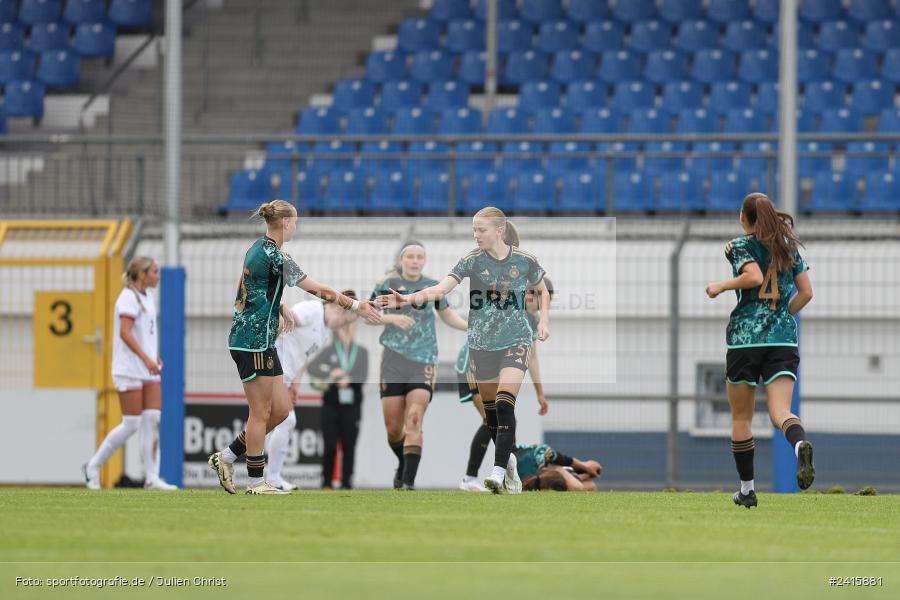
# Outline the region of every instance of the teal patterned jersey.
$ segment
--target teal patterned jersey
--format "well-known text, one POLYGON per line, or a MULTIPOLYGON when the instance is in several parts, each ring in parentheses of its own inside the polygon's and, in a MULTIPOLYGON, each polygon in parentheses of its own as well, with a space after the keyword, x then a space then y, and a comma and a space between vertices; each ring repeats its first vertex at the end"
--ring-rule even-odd
MULTIPOLYGON (((416 306, 406 305, 398 309, 385 309, 385 314, 399 314, 413 318, 416 324, 407 331, 391 324, 386 325, 380 337, 380 343, 411 361, 426 364, 436 364, 438 351, 435 321, 435 311, 445 309, 448 305, 446 298, 439 301, 416 306)), ((371 299, 377 296, 390 294, 390 288, 403 294, 409 294, 437 284, 437 280, 424 276, 416 281, 409 281, 393 271, 375 286, 371 299)))
POLYGON ((534 256, 515 247, 511 247, 509 255, 499 261, 480 249, 474 250, 461 259, 448 275, 460 282, 467 276, 470 280, 470 293, 467 337, 469 348, 478 350, 495 351, 518 345, 531 346, 534 336, 534 331, 525 309, 525 291, 527 287, 537 285, 544 278, 545 271, 534 256))
POLYGON ((556 451, 546 444, 538 445, 516 445, 513 451, 516 456, 517 462, 517 469, 519 476, 523 479, 531 475, 535 475, 544 467, 556 459, 557 455, 556 451))
POLYGON ((725 246, 725 254, 732 267, 733 274, 736 278, 745 264, 756 261, 764 277, 762 286, 736 291, 738 301, 730 316, 726 334, 726 341, 729 349, 747 347, 772 346, 798 346, 796 321, 788 311, 789 300, 794 291, 794 277, 808 269, 808 265, 798 253, 794 254, 795 264, 785 271, 777 273, 771 263, 769 251, 753 235, 736 238, 725 246))
POLYGON ((468 342, 465 342, 459 351, 455 365, 455 369, 457 373, 464 373, 469 370, 469 351, 468 342))
POLYGON ((284 286, 296 286, 307 276, 290 256, 280 250, 272 238, 264 237, 255 242, 246 253, 241 276, 237 291, 232 325, 229 338, 229 349, 258 352, 273 348, 278 329, 279 311, 284 286))

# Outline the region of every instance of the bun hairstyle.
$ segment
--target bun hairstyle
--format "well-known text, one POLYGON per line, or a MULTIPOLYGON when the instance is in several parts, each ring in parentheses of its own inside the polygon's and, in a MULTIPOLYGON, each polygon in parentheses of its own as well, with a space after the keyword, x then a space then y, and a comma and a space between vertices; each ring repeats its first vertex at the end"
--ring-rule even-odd
POLYGON ((273 200, 273 201, 261 204, 253 215, 261 217, 268 225, 280 219, 287 218, 292 218, 296 216, 296 211, 292 204, 284 200, 273 200))
POLYGON ((754 227, 754 236, 770 251, 771 261, 777 272, 784 272, 795 264, 797 248, 803 245, 793 230, 794 221, 790 214, 777 210, 772 202, 765 194, 754 192, 744 198, 741 209, 745 218, 750 225, 754 227))
POLYGON ((506 244, 519 247, 520 240, 517 228, 507 218, 503 211, 495 207, 485 207, 478 211, 473 217, 480 218, 490 219, 493 225, 498 228, 504 228, 503 240, 506 244))

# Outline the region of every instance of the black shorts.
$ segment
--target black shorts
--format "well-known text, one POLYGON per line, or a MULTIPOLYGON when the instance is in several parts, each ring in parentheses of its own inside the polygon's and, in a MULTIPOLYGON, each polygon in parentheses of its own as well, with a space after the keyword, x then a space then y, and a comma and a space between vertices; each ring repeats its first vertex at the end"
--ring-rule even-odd
POLYGON ((284 374, 282 368, 276 349, 272 348, 261 352, 253 352, 237 350, 231 350, 231 355, 237 367, 242 382, 246 382, 251 380, 258 376, 267 376, 272 377, 284 374))
POLYGON ((433 393, 435 381, 435 366, 431 364, 419 363, 408 359, 396 352, 388 348, 384 348, 381 362, 380 397, 404 396, 411 391, 417 389, 423 389, 429 392, 429 402, 433 393))
POLYGON ((726 356, 726 378, 728 382, 733 384, 744 383, 755 387, 761 378, 764 385, 783 375, 789 376, 796 380, 800 361, 798 348, 793 346, 763 346, 755 347, 728 349, 726 356))
POLYGON ((519 369, 523 371, 527 371, 531 347, 530 345, 518 345, 495 351, 478 350, 469 348, 469 367, 479 381, 487 381, 497 378, 502 369, 510 367, 519 369))
POLYGON ((474 374, 470 369, 463 373, 458 373, 459 402, 473 402, 473 396, 479 393, 475 379, 474 374))

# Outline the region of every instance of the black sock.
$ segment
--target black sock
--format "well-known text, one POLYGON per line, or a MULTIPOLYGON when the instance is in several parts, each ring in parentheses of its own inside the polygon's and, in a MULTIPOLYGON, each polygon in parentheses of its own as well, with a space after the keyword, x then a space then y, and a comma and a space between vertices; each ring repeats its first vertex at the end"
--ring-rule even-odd
POLYGON ((515 397, 511 394, 501 390, 497 395, 496 406, 496 412, 498 421, 497 432, 495 443, 495 466, 500 466, 506 469, 510 454, 515 443, 515 436, 516 422, 514 409, 515 405, 515 397))
POLYGON ((246 453, 246 443, 245 439, 246 435, 246 430, 240 432, 240 433, 229 446, 229 448, 238 458, 246 453))
POLYGON ((266 458, 264 454, 257 456, 247 456, 247 461, 246 459, 248 477, 253 478, 260 478, 264 476, 264 470, 266 462, 266 458))
POLYGON ((484 401, 485 419, 485 423, 487 426, 491 440, 496 444, 496 440, 498 421, 496 406, 496 401, 484 401))
POLYGON ((487 451, 488 446, 491 441, 490 431, 484 422, 477 430, 471 442, 470 451, 466 474, 469 477, 476 477, 481 464, 487 451))
POLYGON ((731 442, 732 450, 738 474, 741 481, 749 481, 754 479, 754 455, 755 443, 752 437, 746 440, 731 442))
POLYGON ((422 446, 404 446, 403 449, 403 475, 402 480, 404 485, 410 486, 414 486, 417 471, 421 457, 422 450, 422 446))
POLYGON ((784 421, 781 427, 784 434, 787 440, 791 445, 792 449, 796 446, 797 443, 806 439, 805 431, 799 419, 795 417, 790 417, 784 421))
POLYGON ((389 437, 388 442, 390 447, 392 451, 398 460, 398 472, 402 472, 404 461, 404 438, 400 438, 399 440, 394 440, 392 441, 389 437))

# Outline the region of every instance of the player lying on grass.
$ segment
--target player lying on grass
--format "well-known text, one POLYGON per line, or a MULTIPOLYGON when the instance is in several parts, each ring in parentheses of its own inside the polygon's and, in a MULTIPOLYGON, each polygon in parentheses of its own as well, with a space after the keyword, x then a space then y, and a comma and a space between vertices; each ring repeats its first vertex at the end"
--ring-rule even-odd
POLYGON ((538 445, 517 445, 514 450, 517 460, 518 473, 523 482, 523 489, 527 491, 551 490, 560 491, 596 491, 597 487, 593 479, 600 477, 602 467, 597 460, 583 460, 561 454, 547 444, 538 445))

